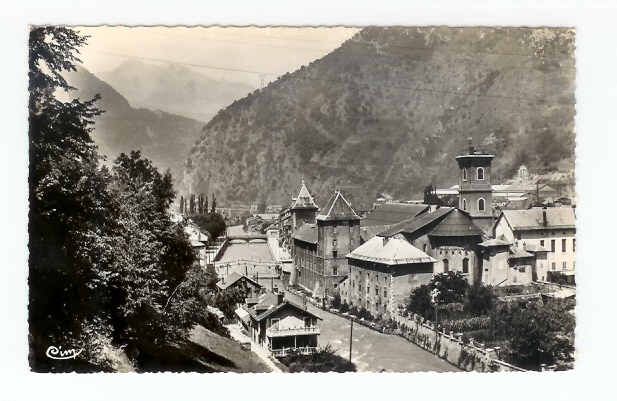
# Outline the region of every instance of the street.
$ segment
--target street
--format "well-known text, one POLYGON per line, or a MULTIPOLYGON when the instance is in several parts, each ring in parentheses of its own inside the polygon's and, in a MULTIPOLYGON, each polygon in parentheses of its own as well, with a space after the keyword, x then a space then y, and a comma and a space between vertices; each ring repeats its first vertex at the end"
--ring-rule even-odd
MULTIPOLYGON (((459 372, 458 368, 399 336, 380 333, 354 322, 353 335, 352 360, 356 365, 359 372, 380 372, 384 370, 388 372, 418 372, 425 371, 448 372, 459 372)), ((321 329, 319 343, 321 347, 331 343, 333 348, 338 350, 338 354, 346 358, 349 358, 350 321, 338 316, 322 310, 307 302, 308 310, 324 320, 319 322, 321 329)), ((302 305, 301 297, 286 291, 285 296, 293 302, 302 305)), ((282 289, 282 281, 274 282, 278 287, 282 289)))

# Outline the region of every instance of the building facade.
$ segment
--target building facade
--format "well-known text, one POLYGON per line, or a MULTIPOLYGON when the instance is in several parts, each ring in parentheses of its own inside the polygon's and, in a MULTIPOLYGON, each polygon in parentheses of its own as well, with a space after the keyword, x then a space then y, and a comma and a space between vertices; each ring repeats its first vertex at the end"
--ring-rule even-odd
POLYGON ((369 241, 348 254, 349 274, 345 282, 345 288, 341 293, 341 298, 350 305, 366 309, 374 316, 389 317, 394 316, 397 312, 398 305, 404 304, 411 291, 420 285, 429 283, 433 274, 433 266, 436 260, 402 239, 382 237, 375 237, 369 241))
POLYGON ((535 208, 524 210, 503 210, 496 222, 493 234, 495 238, 503 237, 506 241, 523 250, 533 252, 537 249, 546 250, 546 259, 540 254, 537 263, 534 279, 543 281, 548 279, 549 272, 558 272, 570 276, 574 276, 576 261, 576 218, 574 209, 570 207, 558 207, 556 208, 535 208))
POLYGON ((304 224, 292 237, 292 258, 294 262, 294 269, 291 276, 291 284, 297 284, 311 291, 316 298, 323 298, 329 294, 333 294, 338 287, 338 283, 347 276, 349 269, 345 255, 360 245, 360 218, 338 190, 337 190, 317 217, 315 224, 304 224))

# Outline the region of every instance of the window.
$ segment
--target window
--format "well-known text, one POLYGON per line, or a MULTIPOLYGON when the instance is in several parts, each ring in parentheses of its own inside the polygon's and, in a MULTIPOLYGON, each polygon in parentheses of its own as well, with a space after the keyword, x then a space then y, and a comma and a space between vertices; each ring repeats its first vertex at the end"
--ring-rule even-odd
POLYGON ((477 170, 477 180, 484 180, 484 169, 481 167, 480 166, 477 170))
POLYGON ((387 298, 387 289, 384 288, 384 296, 383 294, 384 298, 387 298))
POLYGON ((463 273, 465 274, 469 273, 469 260, 468 258, 464 258, 463 261, 463 273))
POLYGON ((338 273, 338 267, 334 266, 336 267, 333 267, 333 275, 335 275, 335 277, 338 273))
POLYGON ((425 252, 426 254, 427 248, 427 244, 425 244, 427 243, 423 244, 423 252, 425 252))
POLYGON ((553 240, 555 239, 551 240, 551 252, 553 252, 554 253, 556 248, 555 244, 555 240, 553 240))
POLYGON ((304 323, 304 327, 310 327, 311 325, 311 319, 308 317, 304 317, 303 319, 304 323))
POLYGON ((449 270, 449 263, 448 259, 444 259, 443 262, 443 270, 444 272, 448 272, 449 270))
POLYGON ((337 254, 338 254, 337 250, 333 250, 333 258, 337 258, 337 254))
POLYGON ((275 328, 273 329, 278 329, 279 327, 279 323, 280 319, 276 318, 272 318, 274 319, 271 319, 271 327, 275 328))
POLYGON ((562 263, 562 268, 564 271, 567 267, 567 263, 568 262, 564 261, 562 263))
POLYGON ((566 239, 562 239, 562 252, 566 252, 566 239))
POLYGON ((463 168, 462 173, 462 179, 463 181, 467 181, 467 169, 465 168, 463 168))
POLYGON ((573 239, 572 242, 572 251, 574 252, 576 249, 576 239, 573 239))
POLYGON ((540 246, 544 246, 544 240, 540 240, 540 246))
POLYGON ((551 265, 552 270, 556 270, 556 262, 552 262, 551 265))
POLYGON ((467 203, 466 199, 463 199, 462 202, 462 207, 463 211, 466 211, 467 209, 467 203))
POLYGON ((379 289, 377 285, 375 287, 375 295, 378 296, 379 294, 379 289))
POLYGON ((333 240, 333 245, 336 246, 337 246, 337 240, 335 237, 333 240))
POLYGON ((478 211, 485 211, 485 200, 482 198, 481 197, 478 201, 478 211))

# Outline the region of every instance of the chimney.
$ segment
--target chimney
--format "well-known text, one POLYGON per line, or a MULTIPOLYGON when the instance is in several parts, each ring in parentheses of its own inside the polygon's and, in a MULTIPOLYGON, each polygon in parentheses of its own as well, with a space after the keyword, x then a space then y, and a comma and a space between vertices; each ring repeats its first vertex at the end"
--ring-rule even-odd
POLYGON ((546 227, 548 226, 546 207, 546 206, 542 208, 543 220, 543 226, 546 227))
POLYGON ((282 291, 278 293, 277 294, 277 305, 279 305, 283 303, 284 299, 284 292, 282 291))
POLYGON ((389 237, 383 237, 383 246, 385 246, 389 240, 389 237))
POLYGON ((225 284, 225 276, 222 276, 221 281, 222 279, 222 284, 225 284))

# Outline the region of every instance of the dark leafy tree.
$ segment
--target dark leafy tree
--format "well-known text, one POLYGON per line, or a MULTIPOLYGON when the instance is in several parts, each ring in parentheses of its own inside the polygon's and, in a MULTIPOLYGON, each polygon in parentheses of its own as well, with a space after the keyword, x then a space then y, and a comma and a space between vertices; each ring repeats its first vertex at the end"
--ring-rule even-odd
POLYGON ((349 372, 355 372, 356 368, 355 364, 347 359, 338 355, 331 345, 329 344, 310 355, 302 355, 301 353, 292 351, 288 356, 279 358, 280 362, 288 367, 291 373, 302 372, 336 372, 340 373, 349 372))
POLYGON ((415 313, 427 319, 432 320, 434 319, 434 306, 431 301, 431 290, 429 285, 421 285, 413 290, 408 301, 407 310, 410 312, 415 313))
POLYGON ((212 208, 210 212, 212 214, 216 213, 216 199, 213 193, 212 198, 212 208))
POLYGON ((205 197, 204 211, 208 211, 209 210, 208 207, 208 196, 205 197))
POLYGON ((468 288, 465 306, 466 311, 474 316, 487 315, 491 312, 495 304, 497 298, 492 286, 480 285, 473 285, 468 288))
POLYGON ((509 337, 508 351, 510 360, 519 366, 529 369, 540 370, 540 365, 566 364, 572 362, 574 349, 573 338, 575 321, 566 304, 561 300, 550 300, 544 305, 540 302, 534 302, 527 304, 525 308, 512 308, 508 311, 509 337))
POLYGON ((55 92, 72 90, 61 73, 74 70, 78 49, 87 41, 70 29, 51 27, 36 27, 31 29, 29 40, 29 204, 29 327, 31 338, 31 366, 36 370, 55 369, 57 365, 49 365, 44 353, 47 347, 64 345, 78 347, 87 343, 94 327, 100 325, 98 314, 102 277, 97 267, 99 248, 97 237, 102 233, 105 207, 104 181, 98 169, 99 158, 95 144, 90 136, 92 119, 102 112, 93 105, 98 98, 83 102, 78 100, 63 103, 55 97, 55 92))
POLYGON ((190 200, 190 213, 193 214, 195 213, 196 208, 195 199, 195 195, 191 195, 190 200))
POLYGON ((201 230, 206 231, 210 234, 212 238, 217 238, 225 232, 226 228, 226 224, 224 218, 220 214, 216 213, 209 213, 207 214, 196 214, 191 217, 194 222, 201 230))
POLYGON ((184 213, 184 198, 185 197, 181 196, 180 203, 180 212, 181 214, 184 213))
POLYGON ((448 271, 450 272, 436 274, 431 280, 429 285, 432 290, 437 289, 438 293, 436 301, 439 305, 446 305, 452 303, 458 303, 463 302, 466 294, 469 287, 469 283, 461 273, 457 271, 448 271))

